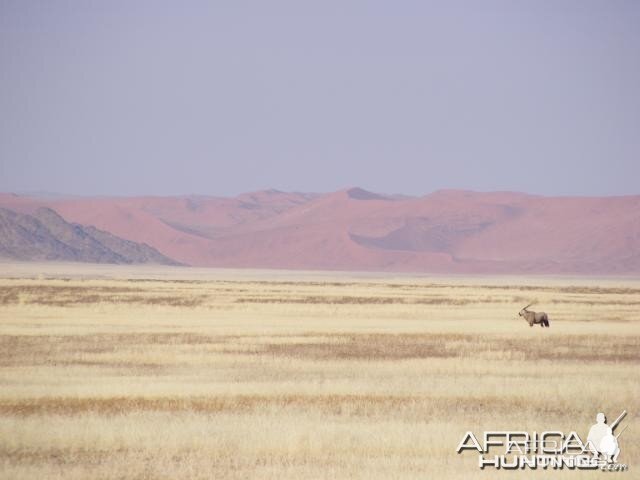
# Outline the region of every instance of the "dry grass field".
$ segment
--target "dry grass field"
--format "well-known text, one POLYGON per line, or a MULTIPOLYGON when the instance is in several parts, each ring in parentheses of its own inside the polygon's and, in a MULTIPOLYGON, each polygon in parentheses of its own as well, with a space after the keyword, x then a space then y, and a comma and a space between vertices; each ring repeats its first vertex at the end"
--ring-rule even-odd
POLYGON ((164 478, 168 479, 445 478, 592 478, 604 475, 632 477, 640 466, 640 367, 640 281, 619 279, 439 277, 225 271, 171 268, 98 267, 0 264, 0 467, 0 478, 13 479, 164 478), (584 436, 600 410, 614 417, 625 408, 630 426, 621 438, 621 461, 631 466, 627 473, 480 470, 473 452, 457 455, 454 451, 464 432, 505 429, 577 431, 584 436), (532 300, 551 315, 551 329, 530 328, 516 313, 532 300))

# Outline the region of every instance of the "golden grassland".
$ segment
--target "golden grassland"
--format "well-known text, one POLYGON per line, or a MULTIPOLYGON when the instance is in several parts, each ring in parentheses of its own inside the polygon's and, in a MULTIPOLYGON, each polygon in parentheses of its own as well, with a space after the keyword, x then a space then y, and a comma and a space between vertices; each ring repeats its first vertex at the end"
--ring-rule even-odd
POLYGON ((626 408, 630 427, 622 436, 620 461, 628 464, 627 479, 640 467, 640 427, 636 416, 640 409, 640 281, 629 279, 439 277, 150 268, 0 264, 0 468, 0 477, 9 479, 164 478, 263 478, 588 478, 606 474, 598 471, 481 471, 475 453, 455 454, 456 447, 466 430, 575 430, 585 437, 599 410, 613 417, 626 408), (551 316, 551 328, 530 327, 516 315, 522 305, 534 301, 551 316))

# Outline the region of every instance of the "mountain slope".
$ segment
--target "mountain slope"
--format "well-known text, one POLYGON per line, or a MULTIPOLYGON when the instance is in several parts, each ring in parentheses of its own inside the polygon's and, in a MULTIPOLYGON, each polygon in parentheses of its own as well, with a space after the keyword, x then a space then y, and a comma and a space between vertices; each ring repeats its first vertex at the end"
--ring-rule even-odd
POLYGON ((172 265, 178 264, 147 245, 137 243, 117 237, 109 233, 97 229, 67 222, 53 210, 45 207, 39 207, 32 215, 19 213, 0 207, 0 257, 18 260, 45 260, 124 264, 139 263, 154 263, 172 265))
POLYGON ((459 273, 640 274, 640 196, 608 197, 546 197, 510 192, 479 193, 466 191, 446 190, 419 197, 387 196, 353 188, 327 194, 288 193, 271 190, 246 194, 231 198, 207 197, 160 197, 43 199, 0 194, 0 204, 29 214, 42 205, 52 208, 68 221, 97 228, 138 243, 146 243, 171 258, 195 266, 459 273))

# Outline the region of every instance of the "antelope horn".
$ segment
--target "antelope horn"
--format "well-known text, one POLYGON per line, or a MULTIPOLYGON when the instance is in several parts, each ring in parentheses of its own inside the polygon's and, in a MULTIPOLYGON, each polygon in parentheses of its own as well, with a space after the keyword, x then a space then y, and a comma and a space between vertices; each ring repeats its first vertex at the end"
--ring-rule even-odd
POLYGON ((532 303, 529 304, 522 309, 523 310, 525 310, 534 304, 532 303))

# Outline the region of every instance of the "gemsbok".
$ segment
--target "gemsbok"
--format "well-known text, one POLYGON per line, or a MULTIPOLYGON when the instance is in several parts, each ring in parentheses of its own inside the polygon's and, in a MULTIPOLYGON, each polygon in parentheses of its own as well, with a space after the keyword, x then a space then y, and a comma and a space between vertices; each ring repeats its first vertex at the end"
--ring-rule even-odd
POLYGON ((532 303, 523 308, 519 313, 519 316, 524 318, 528 322, 531 328, 536 324, 540 324, 541 327, 549 327, 549 320, 548 315, 544 312, 535 312, 527 310, 527 309, 534 304, 532 303))

